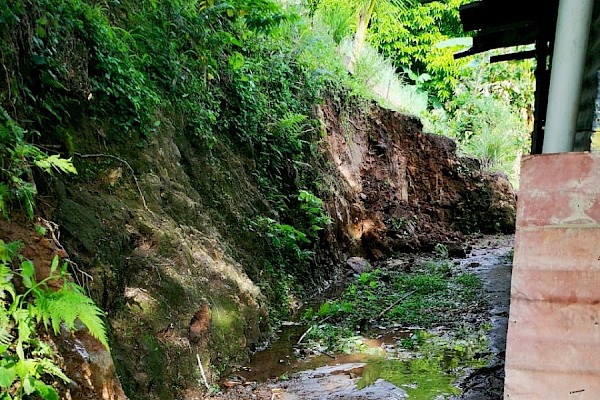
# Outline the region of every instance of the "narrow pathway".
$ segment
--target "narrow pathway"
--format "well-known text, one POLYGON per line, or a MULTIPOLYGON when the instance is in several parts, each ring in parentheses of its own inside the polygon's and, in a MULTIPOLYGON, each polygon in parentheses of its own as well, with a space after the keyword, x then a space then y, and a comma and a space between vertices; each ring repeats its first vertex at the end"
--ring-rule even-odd
MULTIPOLYGON (((453 260, 455 273, 476 273, 482 280, 487 306, 468 313, 464 318, 465 324, 480 325, 482 321, 489 325, 487 333, 490 355, 483 364, 471 368, 463 366, 462 378, 455 384, 450 375, 439 377, 444 372, 440 369, 437 374, 418 382, 412 380, 398 386, 378 377, 383 374, 374 375, 377 367, 398 370, 413 369, 412 360, 400 344, 408 331, 404 328, 389 329, 378 339, 363 339, 368 349, 359 354, 310 356, 296 360, 292 346, 305 329, 296 326, 286 329, 281 336, 288 343, 274 343, 272 347, 257 355, 249 366, 232 375, 222 393, 209 397, 215 400, 250 399, 263 400, 352 400, 405 399, 501 400, 503 395, 504 361, 510 292, 512 241, 513 236, 486 236, 473 240, 470 253, 467 258, 453 260), (431 396, 415 390, 415 386, 425 386, 429 384, 449 387, 453 391, 446 394, 431 396), (379 351, 377 359, 372 356, 379 351), (270 380, 255 382, 270 377, 270 380), (387 354, 382 360, 381 353, 387 354), (246 371, 254 367, 255 371, 246 371), (365 382, 372 383, 366 387, 365 382), (287 356, 285 348, 289 348, 287 356), (458 384, 460 390, 453 385, 458 384)), ((399 257, 414 260, 414 254, 399 257)), ((444 334, 445 327, 440 327, 438 333, 444 334)))
POLYGON ((509 311, 512 264, 513 235, 508 237, 493 237, 478 243, 471 252, 468 258, 461 262, 464 264, 475 263, 473 270, 483 279, 485 293, 488 297, 490 306, 489 317, 492 328, 488 335, 490 341, 489 345, 494 356, 491 362, 485 367, 475 371, 462 382, 463 394, 458 398, 466 400, 499 400, 503 398, 504 373, 504 363, 509 311))

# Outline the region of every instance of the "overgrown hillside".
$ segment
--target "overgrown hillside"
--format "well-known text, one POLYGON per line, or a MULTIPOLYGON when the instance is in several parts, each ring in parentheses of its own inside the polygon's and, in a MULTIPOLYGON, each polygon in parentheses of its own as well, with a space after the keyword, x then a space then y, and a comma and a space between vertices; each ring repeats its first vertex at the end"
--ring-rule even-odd
MULTIPOLYGON (((70 258, 69 271, 107 314, 112 358, 80 330, 76 335, 41 333, 63 357, 56 361, 78 385, 69 385, 40 373, 38 377, 73 399, 122 398, 143 399, 200 398, 206 386, 270 335, 272 325, 284 319, 302 297, 312 294, 333 278, 347 256, 365 254, 376 259, 391 251, 425 248, 450 241, 456 244, 463 233, 481 230, 511 229, 515 202, 509 189, 501 193, 502 205, 494 203, 496 180, 480 172, 476 162, 457 159, 452 141, 421 133, 417 121, 379 108, 358 97, 329 37, 312 29, 308 19, 267 1, 212 2, 184 0, 103 2, 79 0, 17 0, 0 4, 0 52, 3 75, 0 84, 1 185, 0 204, 6 220, 0 224, 2 241, 23 241, 22 254, 35 262, 39 278, 52 275, 51 257, 70 258)), ((3 354, 16 360, 22 353, 10 342, 3 354)), ((16 325, 0 325, 9 335, 18 336, 16 325)))

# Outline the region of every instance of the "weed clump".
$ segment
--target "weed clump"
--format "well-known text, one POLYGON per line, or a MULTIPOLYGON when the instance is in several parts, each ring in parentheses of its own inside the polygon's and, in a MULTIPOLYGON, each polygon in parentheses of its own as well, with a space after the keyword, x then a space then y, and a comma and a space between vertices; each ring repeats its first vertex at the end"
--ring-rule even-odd
POLYGON ((426 329, 438 326, 444 326, 450 329, 461 327, 462 321, 461 316, 471 310, 485 306, 485 300, 480 295, 482 288, 481 279, 473 273, 453 271, 451 263, 446 260, 429 260, 415 266, 410 272, 382 269, 357 274, 339 299, 324 303, 317 311, 309 307, 304 316, 305 320, 312 321, 314 328, 309 334, 308 338, 320 343, 332 350, 340 350, 348 339, 360 333, 366 333, 374 327, 385 327, 396 326, 426 329))

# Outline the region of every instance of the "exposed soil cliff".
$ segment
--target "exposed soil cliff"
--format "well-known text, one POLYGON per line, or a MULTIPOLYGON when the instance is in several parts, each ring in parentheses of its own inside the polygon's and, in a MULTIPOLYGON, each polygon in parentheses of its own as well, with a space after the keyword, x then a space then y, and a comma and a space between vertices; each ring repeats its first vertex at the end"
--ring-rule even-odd
POLYGON ((484 173, 475 159, 457 156, 455 142, 445 137, 423 133, 420 121, 415 118, 375 107, 366 112, 345 112, 329 100, 322 108, 321 117, 327 130, 327 143, 332 162, 342 178, 331 187, 338 188, 329 199, 329 211, 336 219, 335 234, 337 244, 344 244, 347 253, 359 253, 377 259, 396 251, 426 250, 434 248, 436 244, 445 244, 452 253, 461 251, 460 241, 464 234, 475 232, 510 232, 514 230, 515 216, 515 194, 505 175, 484 173))
MULTIPOLYGON (((164 123, 149 145, 138 151, 123 143, 105 144, 101 133, 85 128, 76 145, 79 177, 68 181, 53 180, 37 185, 49 197, 42 197, 44 218, 59 223, 60 243, 79 268, 92 278, 85 283, 98 303, 107 310, 111 328, 113 355, 124 390, 132 398, 147 399, 200 398, 203 388, 199 361, 210 378, 242 358, 269 333, 268 304, 274 298, 270 285, 261 279, 267 265, 264 241, 253 232, 247 217, 271 212, 255 179, 253 161, 219 145, 209 157, 194 148, 182 132, 185 127, 164 123)), ((326 136, 321 144, 322 158, 329 161, 321 163, 322 196, 334 223, 321 234, 321 243, 314 271, 297 271, 316 280, 332 277, 348 256, 365 254, 376 259, 397 250, 431 249, 439 242, 459 247, 462 234, 474 231, 511 231, 514 221, 514 194, 504 177, 482 173, 474 160, 457 157, 455 144, 449 139, 422 133, 419 120, 372 106, 368 111, 344 112, 330 99, 319 110, 326 136)), ((31 250, 39 239, 12 233, 10 239, 22 240, 31 250)), ((73 398, 90 399, 102 392, 102 382, 96 394, 74 393, 73 398)), ((75 378, 80 375, 76 365, 66 372, 75 378)), ((5 226, 2 234, 12 231, 5 226)))

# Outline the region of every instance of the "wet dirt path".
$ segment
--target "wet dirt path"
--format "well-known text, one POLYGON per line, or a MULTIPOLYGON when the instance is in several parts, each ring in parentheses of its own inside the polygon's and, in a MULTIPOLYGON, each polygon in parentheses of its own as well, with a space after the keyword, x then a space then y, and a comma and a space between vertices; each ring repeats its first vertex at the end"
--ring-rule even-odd
POLYGON ((396 385, 378 377, 386 375, 376 368, 392 370, 411 378, 415 368, 413 360, 399 349, 399 341, 411 334, 411 330, 402 327, 388 328, 378 337, 363 340, 368 350, 357 354, 324 354, 314 355, 301 353, 295 344, 307 327, 294 325, 284 327, 279 340, 274 342, 268 349, 255 355, 250 362, 223 381, 222 392, 208 397, 215 400, 249 399, 266 400, 403 399, 501 400, 503 395, 504 361, 510 292, 512 242, 513 236, 491 236, 477 238, 471 241, 469 254, 466 258, 452 260, 457 271, 472 272, 481 277, 487 306, 468 315, 466 319, 485 320, 490 327, 487 333, 490 355, 484 365, 466 369, 460 378, 442 382, 438 376, 426 377, 419 381, 408 381, 403 385, 396 385), (416 385, 448 385, 452 390, 422 393, 412 390, 416 385))
POLYGON ((473 269, 483 280, 485 293, 489 300, 489 319, 492 327, 488 335, 490 341, 489 346, 494 356, 490 363, 485 367, 475 371, 462 382, 463 394, 458 398, 466 400, 498 400, 503 398, 504 372, 504 363, 509 311, 512 264, 513 235, 505 237, 491 237, 480 242, 475 246, 467 259, 463 261, 464 264, 475 263, 479 265, 473 265, 473 269))

